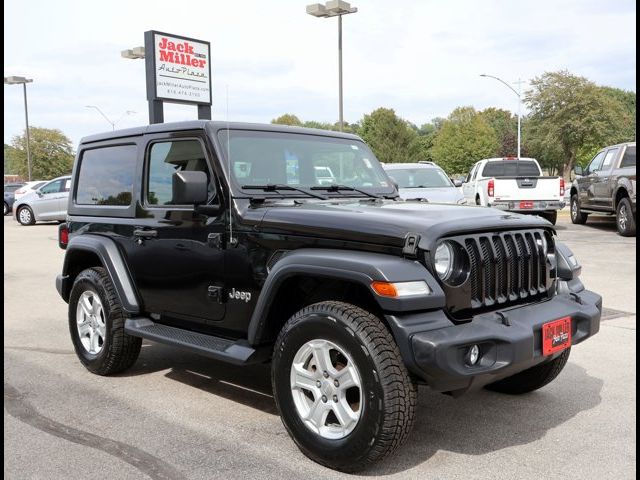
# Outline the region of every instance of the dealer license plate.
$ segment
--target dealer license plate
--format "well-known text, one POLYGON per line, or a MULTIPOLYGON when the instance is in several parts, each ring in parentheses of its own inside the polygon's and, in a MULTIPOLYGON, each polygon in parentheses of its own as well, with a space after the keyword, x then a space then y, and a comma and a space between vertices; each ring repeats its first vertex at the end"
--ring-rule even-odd
POLYGON ((542 347, 543 355, 550 355, 571 346, 571 317, 565 317, 542 325, 542 347))

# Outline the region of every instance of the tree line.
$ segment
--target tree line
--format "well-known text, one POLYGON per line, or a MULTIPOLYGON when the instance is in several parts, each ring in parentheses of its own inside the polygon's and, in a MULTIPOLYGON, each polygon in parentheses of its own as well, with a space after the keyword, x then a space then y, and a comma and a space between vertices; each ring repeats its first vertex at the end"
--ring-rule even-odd
MULTIPOLYGON (((571 169, 577 164, 585 165, 599 149, 606 145, 635 140, 636 93, 606 86, 599 86, 583 77, 564 71, 546 73, 532 80, 530 89, 524 93, 523 99, 530 113, 522 118, 521 156, 535 157, 550 175, 562 174, 568 180, 571 169)), ((492 157, 516 156, 517 150, 517 118, 508 111, 491 107, 478 111, 469 105, 453 109, 447 118, 434 118, 429 122, 419 126, 400 118, 392 108, 378 108, 355 123, 344 125, 344 131, 358 134, 368 143, 380 161, 388 163, 427 160, 434 161, 451 175, 466 174, 477 160, 492 157)), ((32 167, 32 179, 47 179, 70 173, 73 164, 74 154, 71 140, 59 130, 34 127, 30 127, 32 167)), ((10 145, 4 144, 4 172, 27 178, 26 136, 22 134, 13 137, 10 145)), ((272 120, 273 123, 338 131, 340 125, 313 121, 302 121, 296 115, 288 113, 272 120)))
MULTIPOLYGON (((521 156, 535 157, 550 175, 562 175, 568 179, 571 169, 577 164, 585 165, 599 149, 606 145, 635 140, 636 92, 597 85, 585 78, 563 71, 545 73, 532 80, 530 89, 524 92, 523 100, 530 113, 521 119, 521 156)), ((451 175, 466 174, 474 163, 482 158, 517 156, 517 117, 506 110, 491 107, 478 111, 469 105, 453 109, 447 118, 435 118, 420 127, 401 118, 390 108, 378 108, 354 124, 345 124, 344 131, 358 134, 368 143, 380 161, 387 163, 425 160, 434 161, 451 175)), ((271 121, 275 123, 338 131, 340 125, 313 121, 302 121, 296 115, 287 113, 271 121)))

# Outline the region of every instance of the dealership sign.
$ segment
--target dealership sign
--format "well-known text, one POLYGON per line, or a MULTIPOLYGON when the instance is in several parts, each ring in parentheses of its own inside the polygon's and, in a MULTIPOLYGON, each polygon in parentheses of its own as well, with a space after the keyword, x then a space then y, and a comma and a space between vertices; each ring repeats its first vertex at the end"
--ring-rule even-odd
POLYGON ((164 102, 194 104, 199 106, 212 105, 211 83, 210 42, 154 31, 147 31, 145 35, 145 51, 154 53, 146 56, 147 68, 147 97, 150 102, 164 102))

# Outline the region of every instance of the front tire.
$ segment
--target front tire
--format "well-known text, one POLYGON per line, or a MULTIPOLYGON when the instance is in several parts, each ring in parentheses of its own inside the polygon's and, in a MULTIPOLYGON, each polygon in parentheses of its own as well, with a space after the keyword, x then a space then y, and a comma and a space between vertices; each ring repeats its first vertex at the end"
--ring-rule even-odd
POLYGON ((570 353, 570 348, 567 348, 556 358, 548 362, 541 364, 535 366, 511 376, 488 385, 484 388, 498 392, 507 394, 518 395, 530 392, 539 389, 553 381, 564 368, 568 360, 570 353))
POLYGON ((379 318, 361 308, 342 302, 331 301, 313 304, 296 313, 283 327, 276 342, 272 366, 272 381, 275 400, 285 427, 302 452, 311 459, 330 468, 342 471, 357 471, 393 452, 407 439, 414 421, 417 398, 416 389, 403 362, 395 341, 379 318))
POLYGON ((577 194, 571 195, 570 206, 571 219, 573 224, 584 224, 587 222, 588 214, 584 213, 581 211, 577 194))
POLYGON ((124 330, 125 317, 109 276, 104 268, 94 267, 81 272, 74 281, 69 300, 69 328, 75 351, 82 364, 91 372, 100 375, 108 375, 124 371, 134 364, 140 352, 142 339, 128 335, 124 330))
POLYGON ((23 206, 18 209, 16 216, 19 223, 24 226, 35 225, 35 218, 33 213, 31 209, 27 206, 23 206))
POLYGON ((633 215, 631 204, 628 198, 622 198, 617 205, 616 214, 616 221, 618 233, 622 236, 632 236, 636 235, 636 223, 634 213, 633 215))

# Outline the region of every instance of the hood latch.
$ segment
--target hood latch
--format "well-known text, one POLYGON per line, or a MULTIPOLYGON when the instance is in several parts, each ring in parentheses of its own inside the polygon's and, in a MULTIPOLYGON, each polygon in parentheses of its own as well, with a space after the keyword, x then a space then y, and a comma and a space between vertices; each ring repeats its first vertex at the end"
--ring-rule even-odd
POLYGON ((405 256, 414 258, 417 257, 418 246, 420 239, 420 235, 415 233, 409 232, 405 238, 405 244, 403 248, 403 255, 405 256))

